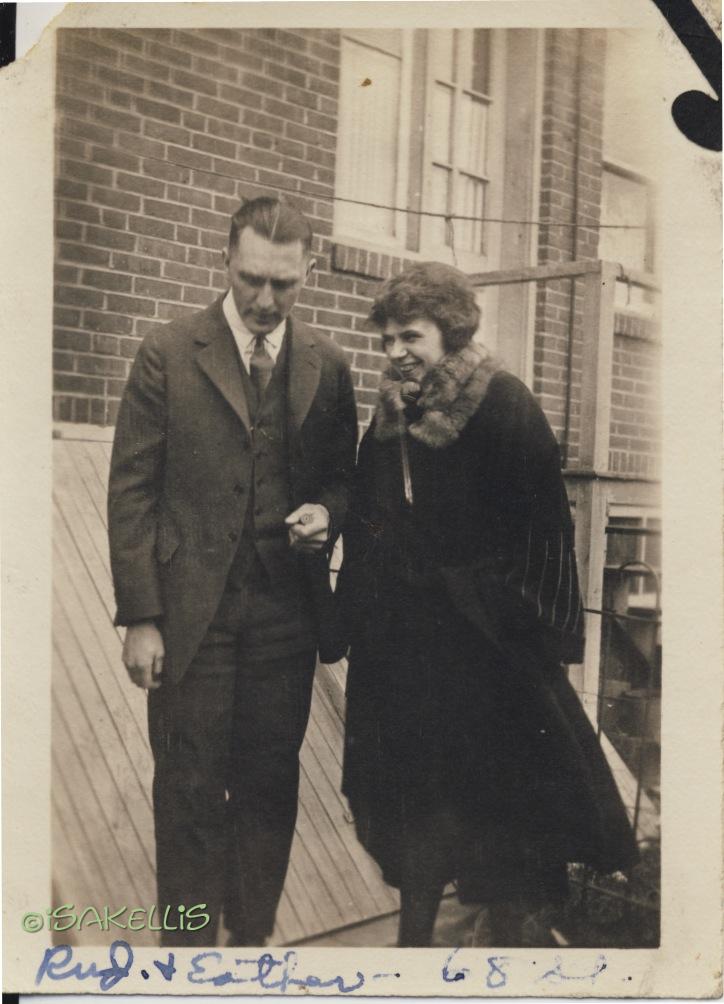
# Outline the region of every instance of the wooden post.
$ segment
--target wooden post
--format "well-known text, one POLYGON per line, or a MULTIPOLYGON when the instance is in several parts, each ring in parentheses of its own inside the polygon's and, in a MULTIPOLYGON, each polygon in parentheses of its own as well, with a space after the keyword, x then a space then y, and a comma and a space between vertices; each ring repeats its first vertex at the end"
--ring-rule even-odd
MULTIPOLYGON (((598 270, 585 275, 581 402, 580 467, 594 471, 592 478, 578 485, 576 511, 576 545, 584 607, 601 610, 603 597, 603 579, 605 559, 608 494, 606 483, 598 476, 607 472, 609 453, 614 328, 614 303, 617 268, 612 264, 600 261, 598 270)), ((601 615, 588 612, 585 619, 586 639, 583 668, 576 681, 584 707, 592 720, 597 721, 600 677, 601 615)))

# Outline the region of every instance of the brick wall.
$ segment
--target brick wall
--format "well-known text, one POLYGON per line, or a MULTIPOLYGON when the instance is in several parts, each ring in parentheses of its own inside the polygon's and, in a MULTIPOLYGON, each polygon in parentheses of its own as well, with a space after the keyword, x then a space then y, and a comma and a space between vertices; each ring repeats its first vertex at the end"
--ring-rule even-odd
MULTIPOLYGON (((573 223, 589 222, 598 223, 600 219, 605 32, 598 31, 556 30, 546 31, 541 163, 540 215, 542 219, 554 218, 573 223)), ((572 372, 567 463, 573 467, 577 459, 579 439, 582 321, 582 283, 569 280, 540 284, 537 300, 534 354, 534 389, 559 437, 565 439, 567 374, 569 343, 572 350, 572 372)), ((598 232, 595 227, 542 226, 539 233, 539 263, 546 264, 597 257, 598 232)))
POLYGON ((226 241, 229 217, 243 199, 273 192, 272 185, 306 193, 290 197, 313 222, 320 272, 300 303, 299 314, 322 327, 340 327, 352 347, 368 348, 369 342, 352 339, 350 306, 360 290, 354 282, 338 294, 324 279, 328 276, 336 137, 339 46, 337 31, 224 30, 220 31, 72 30, 58 32, 57 240, 54 349, 55 417, 62 420, 112 424, 129 367, 141 339, 159 324, 210 303, 224 287, 220 250, 226 241))
POLYGON ((616 315, 614 342, 611 420, 611 434, 609 456, 609 470, 659 478, 660 472, 660 346, 654 324, 641 318, 621 313, 616 315))
MULTIPOLYGON (((131 362, 144 334, 175 317, 208 304, 226 287, 221 258, 230 216, 242 199, 286 190, 286 197, 309 216, 314 226, 317 267, 294 312, 301 318, 327 332, 345 349, 352 365, 361 422, 369 421, 383 360, 377 337, 365 330, 364 322, 376 284, 404 267, 404 259, 335 242, 332 235, 339 66, 339 33, 335 30, 69 30, 58 32, 57 206, 56 277, 54 351, 54 416, 59 420, 112 425, 131 362)), ((541 217, 598 221, 600 213, 601 144, 604 32, 547 31, 541 173, 541 217)), ((534 388, 559 438, 564 429, 567 352, 571 303, 570 281, 541 285, 537 297, 534 388)), ((538 258, 543 263, 598 256, 596 228, 541 227, 538 258)), ((573 355, 569 463, 576 462, 580 397, 581 290, 573 301, 573 355)), ((635 377, 631 384, 616 385, 616 434, 647 406, 645 380, 635 377)), ((612 463, 646 469, 644 438, 623 434, 612 448, 612 463)), ((626 325, 621 323, 615 380, 627 380, 626 325)))

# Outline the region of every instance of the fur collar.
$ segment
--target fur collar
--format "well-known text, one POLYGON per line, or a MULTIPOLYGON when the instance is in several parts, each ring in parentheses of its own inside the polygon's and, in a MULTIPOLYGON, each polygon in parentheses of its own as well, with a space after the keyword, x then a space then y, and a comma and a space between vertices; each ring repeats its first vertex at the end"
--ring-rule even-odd
MULTIPOLYGON (((424 444, 435 449, 447 447, 457 439, 467 423, 477 410, 486 394, 490 380, 499 367, 485 349, 470 342, 460 350, 446 354, 439 363, 428 371, 422 381, 422 389, 417 404, 422 413, 420 417, 408 424, 408 433, 424 444)), ((382 380, 375 414, 374 435, 377 440, 384 441, 399 435, 401 415, 405 407, 401 394, 401 381, 392 377, 391 371, 387 371, 382 380)))

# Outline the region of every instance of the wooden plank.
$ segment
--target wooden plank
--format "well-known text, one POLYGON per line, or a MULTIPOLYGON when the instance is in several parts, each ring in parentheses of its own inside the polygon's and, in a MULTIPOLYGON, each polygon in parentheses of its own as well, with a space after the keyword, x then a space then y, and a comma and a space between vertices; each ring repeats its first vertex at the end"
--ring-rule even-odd
MULTIPOLYGON (((542 266, 538 265, 492 271, 484 273, 472 273, 468 277, 474 286, 504 285, 514 283, 540 281, 545 281, 582 276, 592 273, 598 273, 601 263, 596 260, 582 260, 571 262, 564 262, 542 266)), ((610 266, 616 270, 619 266, 610 266)))
POLYGON ((54 503, 57 514, 64 523, 77 551, 81 558, 89 579, 102 602, 106 615, 106 620, 112 624, 115 613, 115 600, 113 592, 107 543, 107 535, 87 494, 79 487, 76 492, 68 492, 59 487, 54 494, 54 503))
POLYGON ((94 785, 89 770, 87 742, 75 733, 75 720, 66 720, 67 704, 64 709, 56 691, 53 703, 53 747, 57 754, 56 769, 61 774, 68 790, 72 790, 71 800, 73 813, 84 821, 92 835, 94 854, 98 861, 98 873, 107 876, 111 898, 108 904, 117 907, 128 901, 129 895, 135 896, 138 903, 153 902, 154 896, 146 883, 136 880, 135 862, 129 863, 123 853, 127 842, 113 825, 117 818, 117 794, 109 784, 94 785))
POLYGON ((71 441, 95 441, 112 443, 116 427, 108 426, 100 426, 88 423, 82 423, 62 422, 58 421, 53 423, 53 439, 71 441))
POLYGON ((78 825, 78 819, 69 812, 69 804, 62 777, 53 766, 53 790, 51 794, 51 812, 53 841, 52 856, 53 883, 57 890, 59 897, 52 906, 65 904, 80 905, 92 905, 98 901, 99 893, 104 903, 110 894, 102 874, 95 873, 96 864, 90 855, 85 836, 78 825))
MULTIPOLYGON (((309 803, 308 783, 302 770, 300 778, 300 795, 296 831, 298 842, 295 864, 303 883, 308 900, 314 903, 325 930, 335 928, 345 923, 345 900, 334 894, 334 875, 330 875, 325 848, 320 845, 315 831, 311 824, 307 807, 309 803)), ((301 919, 307 929, 306 918, 302 915, 301 919)))
POLYGON ((346 910, 351 918, 361 919, 368 911, 374 912, 376 908, 366 884, 364 883, 346 844, 341 837, 337 821, 332 820, 324 796, 331 794, 334 799, 335 793, 326 780, 311 750, 307 747, 302 753, 302 762, 310 787, 314 794, 307 802, 310 819, 329 861, 330 870, 335 876, 335 884, 341 895, 345 895, 347 905, 346 910))
POLYGON ((146 695, 131 684, 121 660, 121 643, 117 631, 110 622, 99 598, 91 584, 78 552, 64 525, 57 520, 54 535, 55 572, 64 574, 65 583, 57 588, 57 595, 91 668, 104 682, 98 687, 111 710, 114 721, 121 723, 133 721, 142 743, 149 749, 146 730, 146 695))
MULTIPOLYGON (((84 716, 83 726, 97 749, 93 767, 105 763, 121 794, 130 825, 137 832, 150 867, 154 859, 153 820, 151 801, 151 764, 148 750, 140 741, 129 747, 127 740, 128 733, 123 722, 114 721, 106 703, 94 688, 83 653, 74 650, 70 627, 62 613, 58 611, 58 634, 65 634, 65 645, 56 644, 57 660, 54 666, 53 684, 71 692, 77 705, 78 713, 84 716)), ((131 739, 137 738, 131 729, 131 739)))
POLYGON ((318 747, 314 740, 314 726, 308 732, 308 751, 310 755, 307 769, 328 815, 337 832, 339 838, 347 849, 363 879, 369 893, 375 902, 377 908, 387 911, 396 896, 383 880, 379 869, 364 849, 357 839, 346 799, 341 792, 341 771, 333 772, 323 770, 317 759, 318 747))
MULTIPOLYGON (((102 621, 103 611, 96 595, 60 553, 61 543, 58 536, 57 565, 68 573, 68 582, 61 588, 55 587, 56 607, 65 614, 65 621, 58 621, 58 643, 64 645, 70 637, 74 638, 88 668, 90 681, 95 683, 96 698, 104 702, 114 725, 123 739, 125 747, 134 753, 136 762, 142 763, 145 759, 150 766, 150 749, 146 727, 147 699, 145 693, 132 685, 122 664, 120 642, 112 626, 102 621)), ((148 771, 144 771, 144 777, 148 777, 148 771)))
POLYGON ((609 452, 614 332, 614 304, 617 266, 606 263, 598 263, 601 272, 590 272, 585 280, 583 311, 583 342, 581 356, 581 400, 579 466, 604 471, 608 466, 609 452))
POLYGON ((320 767, 311 748, 307 747, 302 752, 304 767, 317 795, 319 802, 316 812, 311 812, 314 823, 353 901, 363 916, 371 916, 387 908, 390 899, 380 890, 380 880, 372 867, 366 867, 366 854, 357 841, 352 823, 345 821, 341 808, 337 808, 337 792, 320 767))

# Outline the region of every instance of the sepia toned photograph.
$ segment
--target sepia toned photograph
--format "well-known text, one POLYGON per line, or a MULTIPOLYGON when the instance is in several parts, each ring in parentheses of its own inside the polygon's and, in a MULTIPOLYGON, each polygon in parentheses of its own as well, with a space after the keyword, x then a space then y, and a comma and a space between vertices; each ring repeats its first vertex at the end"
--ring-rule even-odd
MULTIPOLYGON (((645 32, 345 28, 333 30, 59 30, 57 38, 57 181, 54 360, 55 474, 53 804, 53 903, 157 903, 162 944, 216 944, 219 917, 229 944, 419 945, 654 946, 658 943, 661 598, 655 189, 638 165, 646 108, 621 99, 622 66, 647 54, 645 32), (210 913, 209 924, 179 931, 179 905, 210 913), (324 582, 342 564, 336 611, 324 582), (355 478, 357 419, 364 434, 355 478)), ((96 925, 73 933, 81 943, 101 940, 96 925)))
MULTIPOLYGON (((66 982, 76 953, 101 945, 108 988, 123 992, 135 949, 155 952, 148 992, 196 992, 172 983, 175 958, 193 959, 189 982, 255 993, 279 988, 270 972, 300 989, 395 993, 398 973, 329 962, 324 976, 287 976, 306 949, 442 949, 442 985, 414 992, 476 995, 505 987, 507 959, 519 949, 550 961, 537 993, 595 994, 610 950, 660 950, 662 943, 662 847, 666 851, 668 632, 662 556, 667 549, 662 256, 667 234, 661 168, 662 27, 501 24, 476 3, 459 19, 331 16, 235 27, 232 19, 58 26, 52 36, 52 452, 49 783, 50 900, 22 913, 45 992, 99 989, 66 982), (487 960, 482 988, 466 986, 461 949, 487 960)), ((629 994, 633 977, 620 970, 605 995, 629 994)))

